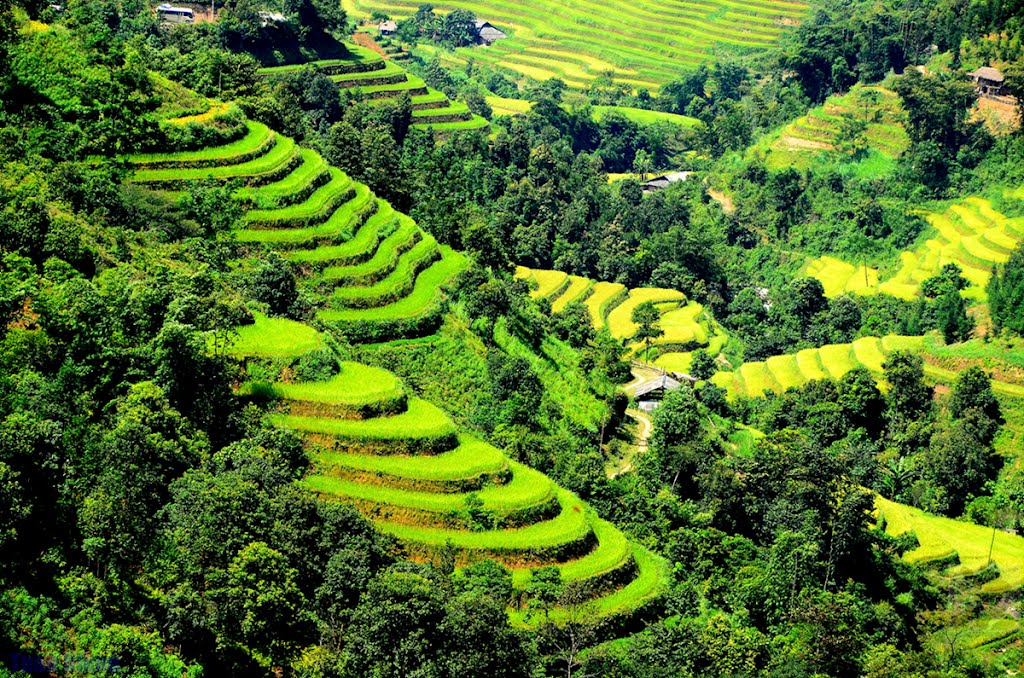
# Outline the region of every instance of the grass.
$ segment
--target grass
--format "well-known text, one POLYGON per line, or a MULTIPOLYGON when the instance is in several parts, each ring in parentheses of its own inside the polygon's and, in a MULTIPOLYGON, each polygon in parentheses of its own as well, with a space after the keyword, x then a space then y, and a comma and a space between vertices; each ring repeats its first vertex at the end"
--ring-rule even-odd
POLYGON ((561 510, 555 518, 516 529, 466 532, 437 528, 402 525, 379 521, 375 523, 378 530, 404 541, 433 546, 450 545, 459 549, 502 552, 540 549, 567 544, 584 539, 591 531, 584 506, 575 495, 565 490, 557 490, 557 495, 561 510))
POLYGON ((253 121, 246 121, 247 133, 242 138, 230 143, 220 146, 207 147, 196 151, 144 154, 131 155, 126 159, 131 163, 137 165, 154 165, 170 163, 185 165, 192 163, 203 163, 211 161, 218 161, 222 164, 239 164, 231 161, 258 152, 270 144, 274 135, 266 125, 253 121))
POLYGON ((320 333, 304 323, 277 317, 272 318, 256 312, 254 324, 237 327, 237 335, 225 350, 229 355, 265 357, 297 357, 303 354, 324 347, 324 342, 320 333))
POLYGON ((318 455, 317 464, 321 467, 335 466, 416 480, 445 481, 459 480, 502 471, 507 465, 505 457, 498 449, 487 443, 462 433, 459 437, 459 445, 454 449, 434 456, 400 456, 325 452, 318 455))
POLYGON ((442 259, 429 267, 417 276, 413 289, 409 295, 395 302, 380 307, 368 309, 329 309, 318 312, 318 318, 330 322, 348 322, 364 320, 391 320, 409 318, 416 316, 427 310, 439 298, 441 285, 462 271, 468 263, 465 257, 442 245, 442 259))
MULTIPOLYGON (((443 493, 397 489, 385 486, 371 485, 323 475, 313 475, 304 479, 303 484, 318 492, 398 507, 434 512, 446 512, 457 511, 466 507, 467 493, 443 493)), ((509 463, 513 476, 508 484, 489 486, 474 493, 482 502, 483 509, 503 514, 541 505, 552 498, 555 486, 544 474, 514 462, 509 463)))
POLYGON ((606 405, 592 393, 583 375, 573 370, 575 357, 563 349, 565 345, 546 335, 541 344, 539 353, 509 332, 505 320, 501 318, 495 325, 493 334, 495 343, 510 355, 526 359, 540 379, 545 391, 556 401, 562 404, 571 417, 582 426, 596 432, 608 414, 606 405))
POLYGON ((454 425, 444 412, 435 406, 419 398, 409 398, 408 408, 404 413, 392 416, 358 420, 286 415, 271 415, 270 419, 275 426, 308 433, 320 433, 340 437, 382 440, 424 438, 446 435, 454 432, 454 425))
POLYGON ((329 404, 352 406, 359 406, 397 399, 404 394, 404 389, 400 380, 391 373, 387 371, 353 362, 342 362, 341 372, 326 382, 275 383, 269 386, 275 394, 284 399, 329 404))
POLYGON ((921 545, 904 556, 907 561, 921 563, 945 557, 954 552, 959 555, 960 564, 947 573, 955 576, 976 572, 987 566, 989 549, 992 544, 992 559, 999 569, 1000 577, 981 586, 984 592, 1000 593, 1018 589, 1024 586, 1024 538, 997 530, 993 541, 993 529, 943 517, 927 514, 917 509, 876 497, 875 502, 879 515, 886 520, 886 532, 895 535, 913 531, 921 545))

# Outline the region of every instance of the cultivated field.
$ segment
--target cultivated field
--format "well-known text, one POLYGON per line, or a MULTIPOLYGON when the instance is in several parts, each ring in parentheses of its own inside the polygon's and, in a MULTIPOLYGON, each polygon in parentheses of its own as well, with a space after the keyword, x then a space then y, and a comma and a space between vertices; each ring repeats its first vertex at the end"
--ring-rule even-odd
POLYGON ((682 293, 675 290, 655 288, 628 289, 619 283, 597 282, 562 272, 517 267, 516 276, 528 281, 532 289, 531 297, 549 300, 553 312, 561 312, 569 303, 580 302, 586 306, 596 329, 607 327, 613 337, 627 342, 633 353, 639 356, 645 347, 645 343, 632 341, 639 327, 630 319, 633 311, 640 303, 654 302, 661 313, 660 326, 665 334, 651 341, 652 355, 657 365, 669 370, 685 372, 689 365, 690 352, 699 347, 707 347, 716 353, 724 346, 726 336, 700 304, 686 299, 682 293))
MULTIPOLYGON (((458 49, 449 59, 499 65, 520 75, 538 80, 558 77, 575 87, 584 87, 595 78, 610 74, 617 82, 654 89, 708 59, 712 52, 750 53, 771 45, 786 26, 798 23, 808 9, 805 3, 792 0, 670 0, 666 3, 640 6, 616 0, 537 0, 528 4, 501 0, 450 0, 434 7, 442 12, 457 8, 469 9, 510 35, 488 47, 458 49)), ((343 6, 351 16, 365 17, 377 9, 400 19, 416 12, 419 0, 343 0, 343 6)))
POLYGON ((405 70, 397 61, 385 58, 368 48, 348 43, 344 46, 350 51, 348 57, 316 61, 301 64, 264 68, 259 71, 260 75, 268 77, 291 73, 309 65, 327 74, 343 93, 376 101, 382 101, 408 93, 411 97, 413 110, 413 128, 431 129, 439 133, 461 130, 475 130, 486 132, 489 128, 487 121, 479 116, 472 114, 463 102, 452 102, 442 93, 427 87, 423 81, 405 70))
POLYGON ((954 577, 963 577, 976 574, 989 565, 989 552, 991 547, 991 558, 998 570, 998 576, 980 586, 982 591, 988 593, 1004 593, 1024 587, 1024 537, 965 522, 928 514, 914 508, 876 497, 876 507, 880 518, 884 519, 887 532, 895 536, 912 531, 917 537, 920 546, 903 556, 910 562, 923 563, 953 559, 954 563, 945 569, 945 573, 954 577))
MULTIPOLYGON (((883 337, 862 337, 851 343, 826 345, 815 349, 805 349, 797 353, 770 357, 764 362, 746 362, 732 372, 717 372, 711 380, 726 389, 730 396, 756 397, 768 392, 780 393, 791 387, 798 387, 812 380, 827 378, 838 379, 851 370, 860 367, 866 368, 880 378, 884 361, 889 354, 900 349, 919 353, 929 351, 931 345, 927 337, 890 335, 883 337)), ((956 372, 925 362, 925 375, 941 383, 952 383, 956 378, 956 372)), ((996 393, 1012 396, 1024 396, 1024 386, 995 379, 991 384, 996 393)))
MULTIPOLYGON (((516 587, 524 592, 535 566, 557 564, 566 581, 580 582, 599 616, 632 615, 658 599, 668 583, 665 564, 599 517, 577 497, 540 472, 513 461, 492 446, 459 430, 445 411, 412 394, 394 373, 338 358, 332 348, 338 335, 353 343, 412 338, 436 331, 446 305, 446 286, 467 266, 465 257, 438 243, 414 222, 308 150, 256 123, 243 123, 232 142, 187 153, 165 153, 127 158, 137 185, 162 191, 183 189, 194 179, 239 180, 242 185, 233 196, 246 210, 234 237, 254 255, 275 249, 293 264, 306 297, 317 304, 316 326, 259 312, 230 339, 210 342, 246 363, 251 379, 239 386, 239 395, 264 404, 274 425, 297 432, 303 439, 314 465, 301 483, 326 498, 353 504, 384 532, 397 538, 411 558, 425 560, 452 549, 460 565, 491 557, 511 568, 516 587), (333 354, 337 373, 318 382, 295 378, 303 359, 333 354)), ((544 281, 551 287, 589 288, 589 281, 551 274, 544 281)), ((580 411, 599 421, 604 412, 601 402, 577 402, 580 411)), ((569 389, 556 369, 543 375, 545 387, 569 389)), ((514 337, 498 327, 494 336, 514 354, 519 350, 514 337)), ((538 619, 516 605, 509 610, 517 624, 533 623, 538 619)), ((663 296, 679 306, 681 294, 663 296)))
POLYGON ((921 282, 937 274, 948 263, 958 264, 971 285, 964 293, 965 298, 984 299, 984 290, 993 268, 1006 262, 1010 254, 1024 238, 1024 217, 1010 218, 997 211, 989 200, 975 195, 952 204, 943 211, 924 212, 923 216, 933 228, 916 248, 901 253, 899 267, 893 275, 879 282, 878 270, 868 270, 869 281, 865 285, 863 268, 831 257, 822 257, 809 263, 805 271, 822 282, 828 296, 844 293, 871 294, 880 292, 911 300, 919 296, 921 282))
POLYGON ((871 152, 890 160, 900 155, 910 143, 904 128, 905 113, 896 94, 884 88, 857 85, 848 93, 830 96, 825 103, 792 122, 757 146, 756 151, 764 156, 769 167, 778 168, 792 166, 805 167, 821 152, 836 150, 844 117, 865 122, 867 126, 864 135, 864 140, 871 152))

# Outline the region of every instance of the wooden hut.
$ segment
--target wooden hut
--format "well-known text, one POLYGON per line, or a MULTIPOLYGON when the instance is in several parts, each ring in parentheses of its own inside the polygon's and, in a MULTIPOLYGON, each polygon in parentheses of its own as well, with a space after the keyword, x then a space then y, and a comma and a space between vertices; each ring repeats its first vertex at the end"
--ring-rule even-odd
POLYGON ((486 21, 478 20, 475 23, 477 34, 478 43, 489 46, 497 40, 509 37, 504 32, 498 29, 486 21))
POLYGON ((675 172, 669 173, 655 177, 641 184, 642 189, 644 193, 650 193, 661 190, 665 188, 672 183, 688 180, 690 172, 682 171, 684 172, 675 172))
POLYGON ((970 74, 971 79, 973 80, 979 92, 984 95, 992 95, 997 96, 1001 94, 1005 78, 1001 72, 988 66, 979 68, 970 74))
POLYGON ((393 20, 386 20, 379 23, 377 27, 380 35, 386 37, 395 35, 397 31, 397 23, 393 20))
POLYGON ((681 383, 675 379, 667 375, 659 377, 641 384, 635 390, 634 395, 638 408, 642 411, 649 412, 657 408, 663 398, 668 391, 676 389, 680 387, 681 383))

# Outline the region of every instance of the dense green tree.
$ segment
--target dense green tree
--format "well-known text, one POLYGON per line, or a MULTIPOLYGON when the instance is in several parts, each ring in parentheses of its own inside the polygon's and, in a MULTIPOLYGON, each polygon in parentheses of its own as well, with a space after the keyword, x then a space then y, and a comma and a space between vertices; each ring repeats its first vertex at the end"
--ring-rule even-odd
POLYGON ((645 342, 646 348, 646 353, 649 360, 650 346, 650 340, 662 336, 665 332, 660 326, 660 313, 653 302, 644 302, 635 307, 631 313, 631 321, 639 326, 633 337, 633 341, 641 341, 645 342))
POLYGON ((252 285, 253 296, 259 301, 268 305, 271 313, 279 315, 290 315, 298 298, 298 293, 294 274, 289 263, 277 253, 271 253, 264 262, 255 272, 252 285))
POLYGON ((717 364, 714 358, 709 352, 703 350, 693 351, 689 372, 691 376, 699 380, 705 380, 710 379, 717 370, 717 364))

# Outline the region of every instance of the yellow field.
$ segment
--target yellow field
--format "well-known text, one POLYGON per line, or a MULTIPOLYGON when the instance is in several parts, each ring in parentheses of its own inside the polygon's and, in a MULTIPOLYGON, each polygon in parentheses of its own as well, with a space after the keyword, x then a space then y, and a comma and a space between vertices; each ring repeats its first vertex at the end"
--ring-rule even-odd
POLYGON ((954 576, 975 573, 987 566, 990 545, 992 549, 992 558, 999 570, 1001 576, 981 586, 983 591, 996 593, 1018 589, 1024 586, 1024 538, 1016 535, 969 523, 927 514, 920 510, 875 496, 877 512, 886 522, 886 530, 889 534, 898 535, 913 531, 921 545, 904 556, 907 561, 921 563, 941 559, 955 553, 959 556, 960 564, 950 569, 947 573, 954 576))
POLYGON ((868 267, 868 280, 865 284, 863 267, 831 257, 822 257, 808 263, 804 272, 822 282, 827 297, 844 293, 865 294, 883 293, 909 300, 918 298, 922 281, 938 274, 945 264, 956 263, 971 286, 962 293, 966 298, 984 299, 984 289, 991 275, 992 268, 1006 262, 1010 254, 1024 238, 1024 217, 1009 218, 997 211, 987 199, 975 196, 952 204, 943 212, 927 212, 923 215, 932 227, 934 235, 912 250, 900 252, 900 267, 889 279, 879 282, 878 270, 868 267))

